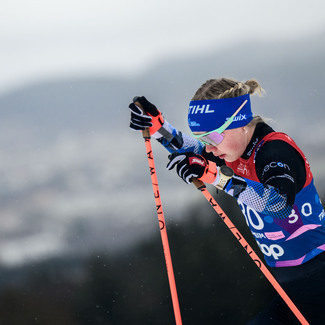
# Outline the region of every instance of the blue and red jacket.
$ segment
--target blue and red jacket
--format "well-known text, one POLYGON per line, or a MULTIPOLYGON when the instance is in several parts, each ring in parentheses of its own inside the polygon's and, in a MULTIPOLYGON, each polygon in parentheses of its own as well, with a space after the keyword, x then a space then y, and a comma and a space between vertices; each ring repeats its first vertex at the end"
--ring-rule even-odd
MULTIPOLYGON (((325 213, 318 194, 314 185, 312 173, 308 162, 303 153, 293 140, 286 134, 278 132, 271 132, 262 138, 254 147, 247 159, 240 158, 234 162, 226 164, 232 168, 237 176, 243 180, 246 184, 245 189, 236 197, 244 215, 247 223, 260 248, 264 255, 268 265, 274 267, 282 267, 299 265, 311 259, 325 250, 325 213), (286 142, 291 146, 300 154, 304 161, 306 175, 305 182, 300 190, 296 193, 293 206, 292 205, 285 215, 281 215, 277 216, 276 206, 281 207, 281 200, 277 201, 277 196, 281 197, 276 189, 262 187, 255 168, 256 160, 262 147, 267 143, 276 140, 280 140, 286 142), (255 208, 259 199, 263 203, 263 207, 255 208)), ((264 167, 264 170, 274 167, 280 167, 284 169, 289 167, 279 161, 274 161, 264 167)), ((230 183, 227 187, 227 192, 231 192, 231 188, 237 185, 231 184, 230 183)))

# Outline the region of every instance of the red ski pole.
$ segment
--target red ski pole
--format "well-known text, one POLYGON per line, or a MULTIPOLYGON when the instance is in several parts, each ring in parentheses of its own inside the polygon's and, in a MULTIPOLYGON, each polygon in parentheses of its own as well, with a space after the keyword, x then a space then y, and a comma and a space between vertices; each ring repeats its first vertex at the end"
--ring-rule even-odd
MULTIPOLYGON (((149 129, 145 129, 142 133, 145 143, 148 161, 151 178, 153 189, 157 212, 162 242, 166 265, 171 295, 176 325, 182 325, 182 322, 179 304, 176 286, 173 268, 171 256, 165 223, 164 215, 162 207, 161 199, 158 185, 158 181, 155 167, 152 149, 150 137, 150 133, 149 129)), ((143 110, 142 105, 138 102, 134 98, 134 104, 143 110)))
POLYGON ((272 285, 300 322, 301 324, 305 325, 309 324, 305 318, 298 309, 280 285, 265 265, 238 230, 232 222, 219 205, 208 191, 204 183, 196 178, 192 178, 192 181, 198 190, 199 189, 206 198, 217 213, 234 235, 241 244, 247 253, 252 259, 256 264, 264 275, 272 285))

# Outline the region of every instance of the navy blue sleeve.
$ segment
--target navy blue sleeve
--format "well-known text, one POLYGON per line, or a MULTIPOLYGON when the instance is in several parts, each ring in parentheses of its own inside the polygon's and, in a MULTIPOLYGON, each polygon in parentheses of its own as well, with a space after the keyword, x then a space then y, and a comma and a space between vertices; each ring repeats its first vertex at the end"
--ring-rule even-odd
POLYGON ((293 205, 296 195, 303 187, 306 180, 306 172, 303 157, 289 144, 280 140, 275 140, 265 143, 257 154, 255 164, 257 176, 261 183, 265 185, 269 185, 277 189, 279 193, 287 197, 288 204, 293 205))

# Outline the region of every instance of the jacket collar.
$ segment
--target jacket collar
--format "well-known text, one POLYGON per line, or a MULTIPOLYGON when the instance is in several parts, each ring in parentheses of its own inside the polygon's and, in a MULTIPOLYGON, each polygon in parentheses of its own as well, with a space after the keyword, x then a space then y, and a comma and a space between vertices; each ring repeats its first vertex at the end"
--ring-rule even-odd
POLYGON ((243 154, 241 158, 246 160, 250 158, 250 157, 253 153, 255 148, 266 135, 274 131, 270 126, 263 122, 259 122, 256 126, 252 137, 243 154))

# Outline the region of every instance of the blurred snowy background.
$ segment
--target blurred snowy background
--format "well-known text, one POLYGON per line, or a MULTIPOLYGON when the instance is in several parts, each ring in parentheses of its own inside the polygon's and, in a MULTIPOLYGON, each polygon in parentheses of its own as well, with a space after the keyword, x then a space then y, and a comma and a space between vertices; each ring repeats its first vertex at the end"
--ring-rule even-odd
MULTIPOLYGON (((289 133, 304 151, 310 161, 320 195, 325 198, 324 108, 323 97, 325 86, 325 2, 320 0, 306 2, 301 0, 233 1, 205 0, 180 1, 128 0, 11 0, 1 2, 0 25, 0 324, 68 324, 173 324, 173 316, 156 212, 142 135, 129 130, 129 103, 135 95, 144 95, 159 107, 169 121, 181 130, 187 132, 187 105, 194 92, 207 79, 225 76, 243 80, 256 78, 267 92, 265 96, 252 98, 254 113, 273 119, 272 125, 275 129, 289 133)), ((252 317, 275 293, 251 262, 199 192, 166 170, 167 154, 159 144, 152 142, 170 243, 184 324, 242 324, 252 317)), ((230 201, 226 211, 239 222, 240 212, 230 201)), ((239 230, 249 236, 242 221, 239 230)))
MULTIPOLYGON (((224 76, 244 80, 256 77, 266 91, 266 96, 253 98, 254 112, 273 119, 275 128, 289 133, 304 150, 312 166, 321 196, 325 195, 324 110, 323 95, 325 87, 325 7, 324 1, 238 1, 169 1, 44 0, 12 0, 2 1, 0 15, 0 72, 0 264, 4 266, 18 266, 31 261, 44 260, 53 256, 88 254, 101 247, 113 251, 129 244, 158 228, 142 135, 128 130, 129 116, 128 104, 135 95, 144 95, 162 110, 166 118, 181 130, 187 131, 186 119, 187 105, 195 90, 207 79, 224 76)), ((158 144, 153 143, 162 196, 167 222, 178 222, 167 217, 170 213, 181 218, 189 203, 202 201, 202 197, 191 186, 187 186, 173 173, 166 171, 167 155, 158 144)))

